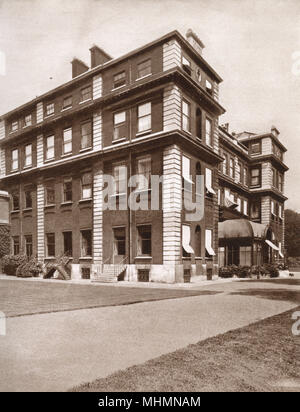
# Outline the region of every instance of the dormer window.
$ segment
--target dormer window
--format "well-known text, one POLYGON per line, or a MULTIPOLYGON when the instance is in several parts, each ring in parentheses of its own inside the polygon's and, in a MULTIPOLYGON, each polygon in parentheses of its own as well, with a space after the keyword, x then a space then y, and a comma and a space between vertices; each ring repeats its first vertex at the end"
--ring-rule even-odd
POLYGON ((261 154, 261 142, 252 142, 251 145, 251 154, 261 154))
POLYGON ((191 63, 186 57, 182 56, 182 67, 190 76, 191 74, 191 63))

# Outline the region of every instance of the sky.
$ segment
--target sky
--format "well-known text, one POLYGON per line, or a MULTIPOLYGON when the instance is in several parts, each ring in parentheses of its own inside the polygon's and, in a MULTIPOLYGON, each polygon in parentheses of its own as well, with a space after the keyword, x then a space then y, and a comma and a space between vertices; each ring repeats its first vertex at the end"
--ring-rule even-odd
POLYGON ((289 149, 284 159, 290 169, 286 175, 285 195, 289 198, 285 206, 300 211, 300 0, 0 0, 0 115, 71 79, 71 60, 76 56, 90 65, 89 48, 96 43, 114 57, 120 56, 175 29, 184 35, 189 28, 193 29, 205 44, 204 57, 223 79, 220 89, 220 102, 227 111, 220 119, 220 124, 229 122, 231 131, 239 132, 245 130, 260 133, 270 131, 272 124, 279 129, 281 142, 289 149))

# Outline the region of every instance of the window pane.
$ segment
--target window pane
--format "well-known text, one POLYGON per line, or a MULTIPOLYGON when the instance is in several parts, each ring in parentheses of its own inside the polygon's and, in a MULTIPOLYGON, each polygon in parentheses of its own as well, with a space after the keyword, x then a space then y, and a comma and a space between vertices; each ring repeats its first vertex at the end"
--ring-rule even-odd
POLYGON ((186 57, 182 56, 182 64, 190 67, 191 63, 190 62, 186 57))
POLYGON ((84 257, 88 256, 92 256, 92 234, 91 230, 83 230, 85 231, 81 231, 81 256, 84 257))
POLYGON ((114 76, 114 88, 122 86, 126 84, 126 76, 125 71, 122 72, 115 75, 114 76))
POLYGON ((53 204, 55 203, 55 192, 54 183, 48 183, 46 187, 46 205, 53 204))
POLYGON ((126 113, 124 110, 123 112, 117 113, 114 114, 114 124, 116 125, 122 123, 126 121, 126 113))
POLYGON ((91 91, 91 87, 89 86, 81 90, 81 101, 88 100, 86 99, 91 99, 92 96, 91 91))
POLYGON ((149 115, 144 117, 139 118, 138 123, 138 129, 139 133, 141 131, 150 130, 151 128, 151 116, 149 115))
POLYGON ((147 114, 151 114, 151 103, 149 102, 138 106, 138 115, 139 117, 149 115, 147 114))
POLYGON ((49 136, 47 139, 47 146, 48 148, 54 146, 54 136, 49 136))
POLYGON ((72 143, 70 142, 66 143, 64 145, 64 153, 68 153, 72 152, 72 143))
POLYGON ((151 74, 151 60, 149 59, 143 62, 138 65, 138 78, 145 76, 149 74, 151 74))
POLYGON ((182 110, 183 114, 186 114, 184 115, 189 116, 189 104, 185 101, 183 101, 182 104, 182 110))
POLYGON ((206 188, 207 187, 212 187, 212 173, 211 169, 206 168, 205 171, 206 188))
POLYGON ((12 158, 13 160, 17 160, 18 158, 18 150, 16 149, 17 150, 13 150, 12 153, 12 158))
POLYGON ((81 125, 81 149, 91 147, 92 143, 91 138, 92 133, 91 122, 89 121, 82 124, 81 125))
POLYGON ((72 98, 71 96, 66 98, 65 98, 63 102, 63 108, 66 108, 72 106, 72 98))
POLYGON ((206 119, 206 144, 210 145, 211 147, 212 143, 212 123, 210 119, 206 119))

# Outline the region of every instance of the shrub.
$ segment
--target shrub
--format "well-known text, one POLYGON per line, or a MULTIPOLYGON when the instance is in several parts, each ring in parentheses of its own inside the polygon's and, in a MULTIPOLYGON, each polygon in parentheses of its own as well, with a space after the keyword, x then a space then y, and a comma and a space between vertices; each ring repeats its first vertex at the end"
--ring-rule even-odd
POLYGON ((271 278, 275 278, 279 276, 279 272, 278 268, 276 264, 264 264, 263 266, 265 270, 270 276, 271 278))
POLYGON ((242 278, 246 278, 251 276, 251 270, 250 266, 239 266, 236 271, 237 273, 236 272, 237 277, 242 278))
POLYGON ((224 278, 229 278, 233 277, 233 274, 231 269, 230 266, 223 266, 225 267, 220 267, 219 270, 219 277, 224 278))
POLYGON ((27 262, 27 257, 24 255, 5 255, 2 259, 3 272, 8 275, 11 276, 16 276, 16 272, 18 267, 26 262, 27 262))
POLYGON ((42 264, 40 263, 35 259, 31 259, 27 262, 22 263, 16 270, 17 277, 24 277, 22 278, 31 277, 36 277, 41 273, 42 269, 42 264))
POLYGON ((6 255, 9 254, 10 248, 10 237, 9 226, 7 225, 0 225, 0 258, 1 258, 6 255))

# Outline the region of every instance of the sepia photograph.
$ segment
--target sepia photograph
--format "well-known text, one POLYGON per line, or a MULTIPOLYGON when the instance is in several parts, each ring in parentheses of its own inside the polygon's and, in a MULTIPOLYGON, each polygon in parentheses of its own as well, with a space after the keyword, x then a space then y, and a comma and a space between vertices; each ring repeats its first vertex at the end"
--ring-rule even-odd
POLYGON ((98 408, 199 407, 211 392, 300 392, 300 140, 300 0, 0 0, 0 392, 87 392, 96 394, 89 405, 98 408))

